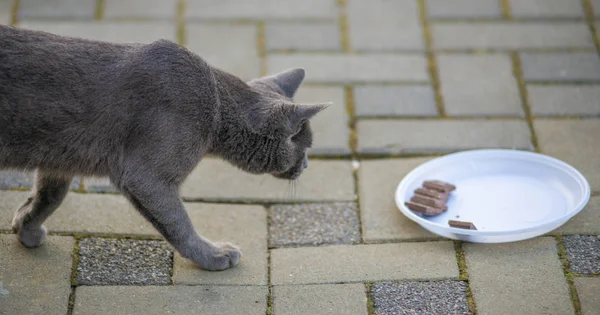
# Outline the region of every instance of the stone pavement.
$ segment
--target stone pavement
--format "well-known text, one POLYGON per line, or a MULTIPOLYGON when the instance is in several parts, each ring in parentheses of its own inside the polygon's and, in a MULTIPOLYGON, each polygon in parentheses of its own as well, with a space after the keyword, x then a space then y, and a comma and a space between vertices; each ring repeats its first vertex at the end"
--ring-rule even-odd
POLYGON ((294 189, 270 177, 245 174, 217 159, 203 160, 181 190, 193 223, 205 237, 239 243, 245 254, 239 266, 223 272, 203 272, 173 250, 105 179, 78 178, 62 207, 46 223, 50 233, 46 246, 24 250, 9 229, 14 209, 26 198, 32 175, 0 171, 0 314, 531 314, 600 314, 600 147, 596 138, 600 133, 599 0, 13 0, 0 0, 0 23, 64 34, 105 40, 148 42, 165 37, 188 47, 213 64, 247 79, 293 67, 305 67, 307 78, 295 99, 299 101, 334 101, 334 105, 315 119, 313 161, 294 189), (590 182, 593 192, 589 205, 564 226, 544 237, 508 244, 486 245, 448 241, 430 234, 401 215, 393 201, 394 188, 409 170, 435 156, 464 149, 489 147, 533 150, 560 158, 580 169, 590 182))

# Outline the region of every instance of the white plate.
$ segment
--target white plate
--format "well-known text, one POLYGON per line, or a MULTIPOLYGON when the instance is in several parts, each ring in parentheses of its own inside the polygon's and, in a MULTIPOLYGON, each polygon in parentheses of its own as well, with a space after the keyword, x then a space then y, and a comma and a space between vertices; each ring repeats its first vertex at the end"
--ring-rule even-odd
POLYGON ((570 165, 549 156, 525 151, 489 149, 467 151, 451 154, 423 163, 402 179, 397 188, 395 198, 397 206, 403 214, 431 232, 447 238, 479 243, 496 243, 517 241, 532 238, 554 230, 566 222, 586 205, 590 197, 590 186, 582 174, 570 165), (437 216, 425 217, 410 210, 403 204, 413 196, 415 189, 421 187, 423 180, 440 180, 454 184, 457 188, 451 193, 447 205, 449 210, 437 216), (448 220, 471 221, 478 230, 467 230, 448 226, 448 220))

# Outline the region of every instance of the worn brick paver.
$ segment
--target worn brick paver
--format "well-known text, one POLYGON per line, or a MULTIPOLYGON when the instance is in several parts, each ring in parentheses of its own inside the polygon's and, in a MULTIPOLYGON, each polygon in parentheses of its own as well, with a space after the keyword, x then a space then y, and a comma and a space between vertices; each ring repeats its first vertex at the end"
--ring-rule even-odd
POLYGON ((362 161, 358 175, 359 181, 360 203, 363 239, 368 242, 388 240, 398 240, 432 238, 436 236, 427 231, 400 213, 396 205, 393 197, 400 180, 414 168, 431 159, 427 158, 411 158, 407 159, 392 159, 380 161, 362 161))
MULTIPOLYGON (((95 14, 96 2, 95 0, 19 0, 19 7, 18 16, 20 19, 25 18, 52 18, 56 19, 60 18, 73 19, 93 19, 95 14)), ((4 1, 8 3, 13 1, 4 1)))
POLYGON ((497 19, 502 17, 502 12, 499 0, 427 0, 427 11, 430 18, 435 19, 439 18, 446 19, 486 18, 493 18, 497 19))
POLYGON ((575 167, 584 174, 591 187, 592 191, 600 192, 600 159, 590 158, 600 156, 600 146, 597 145, 597 138, 600 133, 600 119, 569 120, 551 119, 537 119, 533 122, 541 152, 558 158, 575 167))
POLYGON ((48 237, 44 246, 34 249, 27 249, 21 245, 14 235, 0 235, 0 314, 66 314, 70 292, 70 281, 72 266, 72 256, 75 243, 73 237, 62 237, 52 236, 48 237))
POLYGON ((182 257, 179 253, 175 254, 173 277, 173 283, 178 284, 195 285, 199 284, 248 285, 267 285, 267 230, 266 211, 263 207, 257 206, 202 204, 189 204, 188 213, 198 233, 212 241, 225 242, 230 242, 240 247, 243 254, 239 265, 235 268, 219 272, 205 271, 190 261, 182 257))
POLYGON ((478 120, 373 120, 359 121, 357 125, 358 133, 358 151, 367 154, 420 154, 443 153, 470 149, 499 148, 532 149, 529 130, 525 121, 518 119, 509 119, 507 120, 494 120, 490 121, 478 120))
POLYGON ((0 23, 60 34, 104 41, 147 43, 164 38, 188 47, 213 65, 247 80, 297 67, 306 69, 305 81, 293 99, 300 103, 334 103, 310 121, 314 136, 308 168, 296 182, 279 180, 270 175, 251 175, 216 157, 206 157, 189 176, 179 191, 197 232, 213 241, 228 241, 240 246, 244 254, 238 267, 220 272, 206 272, 176 252, 106 178, 76 178, 65 201, 45 223, 49 231, 48 244, 36 249, 25 249, 12 233, 11 222, 15 210, 29 197, 33 173, 14 170, 0 170, 0 313, 37 314, 315 314, 573 314, 579 306, 582 314, 595 314, 598 307, 598 236, 600 232, 600 153, 596 138, 600 131, 600 59, 593 33, 600 29, 600 0, 47 0, 0 0, 0 23), (540 152, 563 160, 583 172, 593 191, 588 206, 562 226, 541 238, 504 244, 455 243, 432 234, 400 213, 393 197, 399 182, 414 168, 440 154, 476 148, 510 148, 540 152))
POLYGON ((521 53, 520 58, 525 81, 552 82, 573 82, 586 81, 595 82, 600 81, 600 59, 596 53, 589 53, 582 52, 578 53, 521 53))
POLYGON ((341 50, 340 31, 339 26, 335 21, 329 22, 311 23, 309 24, 301 22, 275 22, 267 22, 266 27, 266 49, 271 50, 315 51, 328 50, 337 51, 341 50))
POLYGON ((89 315, 120 314, 144 315, 177 314, 236 314, 261 315, 266 314, 267 288, 256 286, 159 286, 82 286, 77 288, 75 304, 73 314, 89 315))
POLYGON ((600 292, 600 280, 599 276, 594 278, 577 278, 573 281, 578 293, 578 297, 580 302, 582 315, 591 315, 596 314, 600 307, 600 297, 597 292, 600 292))
POLYGON ((105 0, 104 9, 104 17, 108 19, 115 18, 136 18, 159 19, 174 19, 176 15, 177 4, 177 0, 105 0))
POLYGON ((372 0, 368 1, 358 0, 348 0, 347 8, 349 23, 349 33, 351 48, 358 51, 414 50, 423 50, 424 46, 423 39, 423 35, 418 13, 418 5, 416 1, 408 0, 389 1, 385 0, 372 0))
POLYGON ((378 315, 393 314, 470 314, 467 302, 466 283, 461 281, 435 281, 425 282, 409 281, 407 282, 387 282, 377 283, 372 286, 371 291, 373 301, 374 313, 378 315))
POLYGON ((362 284, 325 284, 323 285, 304 285, 276 286, 272 289, 273 297, 273 308, 274 314, 285 315, 324 314, 335 314, 344 315, 349 314, 364 315, 368 314, 366 299, 365 286, 362 284))
POLYGON ((354 88, 355 113, 357 117, 368 116, 437 116, 438 112, 435 101, 435 97, 433 89, 429 86, 424 86, 414 85, 410 86, 378 85, 367 85, 363 86, 358 86, 354 88))
POLYGON ((512 16, 518 18, 583 18, 584 13, 581 1, 571 0, 509 0, 512 16))
POLYGON ((512 49, 555 48, 575 47, 580 48, 593 48, 592 36, 585 22, 547 22, 507 23, 475 22, 473 23, 439 23, 431 25, 435 49, 451 49, 455 50, 476 49, 493 49, 508 50, 512 49))
POLYGON ((550 313, 559 314, 574 314, 568 287, 557 252, 557 246, 555 240, 551 238, 538 238, 517 243, 497 244, 464 244, 466 262, 471 287, 477 306, 478 312, 485 314, 546 314, 550 313))
POLYGON ((335 161, 309 160, 309 166, 295 184, 266 175, 259 176, 246 173, 221 160, 208 158, 203 160, 188 178, 182 187, 181 191, 183 198, 196 199, 272 201, 350 201, 355 199, 351 163, 347 161, 335 161))
POLYGON ((600 102, 597 101, 600 99, 600 85, 554 85, 550 86, 540 85, 529 85, 527 88, 530 105, 533 114, 539 116, 583 115, 581 116, 592 115, 600 115, 600 102))
POLYGON ((273 285, 352 282, 430 278, 435 279, 454 278, 458 277, 458 271, 455 259, 455 253, 451 241, 437 242, 392 244, 353 245, 336 245, 316 247, 285 248, 271 250, 271 280, 273 285))
POLYGON ((493 116, 497 115, 510 116, 524 116, 517 83, 513 75, 513 69, 510 57, 506 54, 470 55, 442 55, 437 58, 440 71, 441 88, 447 115, 462 115, 493 116))
POLYGON ((176 27, 171 21, 149 21, 143 22, 139 21, 135 22, 127 21, 119 22, 65 21, 57 22, 30 20, 19 21, 19 26, 23 28, 38 30, 54 33, 67 36, 78 37, 96 40, 128 43, 135 42, 150 43, 156 40, 161 39, 176 40, 176 27))

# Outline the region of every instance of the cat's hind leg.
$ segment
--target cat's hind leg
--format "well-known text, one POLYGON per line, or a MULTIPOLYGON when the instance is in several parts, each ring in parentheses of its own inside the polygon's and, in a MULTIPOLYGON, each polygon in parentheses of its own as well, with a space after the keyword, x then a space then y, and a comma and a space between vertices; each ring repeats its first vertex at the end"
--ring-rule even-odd
POLYGON ((179 196, 177 186, 157 179, 151 174, 139 172, 139 168, 136 173, 129 173, 131 178, 121 179, 119 186, 121 190, 134 206, 165 238, 183 257, 191 260, 206 270, 223 270, 233 267, 238 264, 242 254, 237 247, 228 243, 214 243, 200 236, 195 230, 179 196))
POLYGON ((12 222, 12 229, 17 235, 19 240, 27 247, 36 247, 40 245, 44 242, 46 234, 46 229, 42 224, 60 205, 68 192, 72 180, 72 176, 52 174, 37 169, 36 174, 35 182, 31 195, 19 208, 16 212, 12 222))

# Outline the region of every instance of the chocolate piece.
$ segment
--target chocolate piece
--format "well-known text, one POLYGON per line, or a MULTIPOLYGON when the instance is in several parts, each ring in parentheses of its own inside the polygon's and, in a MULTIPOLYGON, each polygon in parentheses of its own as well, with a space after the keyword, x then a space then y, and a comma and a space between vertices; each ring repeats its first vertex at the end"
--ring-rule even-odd
POLYGON ((423 187, 432 190, 438 191, 444 193, 448 193, 456 189, 457 188, 453 185, 442 181, 436 180, 428 180, 423 182, 423 187))
POLYGON ((409 200, 412 202, 428 206, 435 208, 442 209, 444 212, 448 209, 445 203, 445 201, 432 198, 420 195, 415 195, 409 200))
POLYGON ((423 188, 419 188, 414 191, 415 195, 420 195, 432 198, 445 202, 449 199, 449 194, 447 193, 440 192, 423 188))
POLYGON ((448 222, 449 226, 457 228, 475 230, 477 230, 473 223, 469 222, 452 220, 449 220, 448 222))
POLYGON ((444 211, 441 209, 435 208, 420 204, 419 204, 412 202, 405 202, 405 205, 411 210, 415 212, 421 213, 421 214, 429 216, 438 215, 442 213, 444 211))

